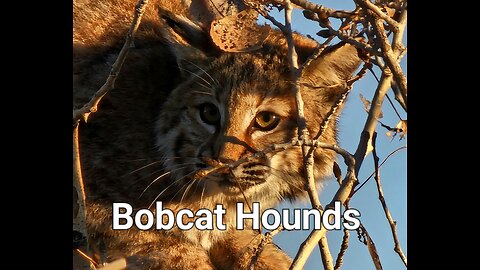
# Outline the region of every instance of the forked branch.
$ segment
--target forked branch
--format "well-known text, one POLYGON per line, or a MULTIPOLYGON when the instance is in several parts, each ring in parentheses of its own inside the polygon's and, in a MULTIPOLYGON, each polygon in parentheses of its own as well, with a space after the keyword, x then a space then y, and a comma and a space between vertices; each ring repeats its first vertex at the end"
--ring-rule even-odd
POLYGON ((373 148, 372 153, 374 161, 375 171, 375 176, 376 184, 378 192, 379 199, 381 203, 386 217, 389 223, 392 234, 394 241, 395 247, 394 245, 394 250, 400 257, 406 268, 407 266, 407 259, 403 252, 399 242, 398 235, 396 229, 396 222, 391 215, 386 203, 381 183, 380 178, 379 162, 379 158, 376 152, 376 133, 373 134, 372 140, 372 144, 373 148))
POLYGON ((87 123, 89 117, 91 113, 95 113, 98 109, 98 105, 102 99, 109 91, 115 87, 115 83, 117 76, 121 70, 124 62, 128 54, 129 50, 133 45, 134 38, 141 21, 142 16, 145 10, 148 0, 139 0, 135 8, 133 20, 128 32, 126 36, 126 40, 116 60, 112 66, 110 73, 105 83, 101 87, 87 103, 82 107, 73 111, 73 123, 76 124, 81 119, 87 123))

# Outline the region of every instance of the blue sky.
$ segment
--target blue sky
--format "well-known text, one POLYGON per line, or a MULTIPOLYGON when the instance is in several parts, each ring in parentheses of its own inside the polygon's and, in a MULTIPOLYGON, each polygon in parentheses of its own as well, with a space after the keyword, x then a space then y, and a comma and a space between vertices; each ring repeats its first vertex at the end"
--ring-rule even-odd
MULTIPOLYGON (((383 268, 393 270, 405 268, 400 258, 394 251, 394 243, 388 222, 385 216, 379 200, 375 182, 373 178, 353 197, 350 203, 350 207, 358 209, 361 214, 360 219, 372 238, 377 248, 383 268)), ((401 246, 407 257, 407 188, 406 165, 407 149, 395 153, 382 167, 380 173, 385 198, 391 214, 397 223, 397 231, 401 246)), ((340 140, 340 146, 354 154, 367 116, 359 96, 361 94, 367 99, 371 101, 377 85, 375 78, 369 72, 366 77, 356 83, 349 96, 339 122, 340 140)), ((365 245, 358 240, 356 231, 351 231, 349 247, 344 257, 343 269, 375 269, 372 260, 365 245)), ((281 233, 274 237, 274 242, 278 245, 293 258, 302 242, 306 239, 310 231, 292 231, 281 233)), ((393 140, 384 134, 388 131, 377 124, 377 153, 381 161, 394 150, 407 144, 406 137, 399 142, 398 136, 393 140)), ((320 41, 324 40, 314 34, 320 30, 317 23, 305 19, 299 10, 295 10, 292 19, 292 26, 294 30, 303 34, 308 34, 320 41)), ((322 205, 328 204, 338 188, 338 183, 332 178, 326 180, 324 189, 319 192, 322 205)), ((331 253, 335 261, 343 236, 343 231, 329 231, 327 235, 331 253)), ((354 6, 354 1, 336 1, 332 0, 320 1, 310 1, 330 8, 352 10, 354 6)), ((385 98, 382 122, 393 127, 398 123, 399 119, 385 98)), ((362 183, 374 170, 372 154, 369 154, 365 159, 359 174, 359 179, 362 183)), ((305 266, 305 270, 322 269, 319 249, 315 248, 305 266)), ((292 204, 286 203, 279 205, 277 209, 288 208, 310 208, 310 203, 306 201, 292 204)), ((406 114, 394 100, 393 92, 388 92, 403 119, 407 119, 406 114)), ((271 14, 283 23, 283 12, 272 12, 271 14)), ((343 172, 347 171, 340 157, 338 162, 343 172)), ((402 68, 406 73, 406 56, 401 63, 402 68)), ((376 74, 380 78, 380 73, 377 69, 376 74)), ((403 42, 406 46, 406 37, 403 42)))

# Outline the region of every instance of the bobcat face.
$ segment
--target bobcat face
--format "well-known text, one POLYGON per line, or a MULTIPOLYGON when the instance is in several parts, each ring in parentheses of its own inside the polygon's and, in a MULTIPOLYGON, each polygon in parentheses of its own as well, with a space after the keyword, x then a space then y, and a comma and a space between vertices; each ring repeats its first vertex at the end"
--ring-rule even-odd
MULTIPOLYGON (((231 164, 245 157, 262 150, 273 144, 288 143, 297 133, 297 113, 285 48, 279 32, 256 53, 223 53, 196 63, 181 60, 178 67, 187 75, 186 80, 173 91, 164 105, 157 124, 157 145, 164 160, 164 165, 170 175, 171 185, 176 187, 178 197, 182 200, 189 198, 202 200, 214 196, 214 201, 224 203, 241 200, 245 197, 271 205, 284 198, 292 199, 304 193, 303 159, 300 147, 293 147, 283 151, 271 152, 253 159, 213 172, 202 178, 193 178, 194 173, 200 169, 223 164, 231 164)), ((310 85, 302 88, 308 125, 311 134, 318 132, 320 123, 338 96, 345 90, 343 83, 359 65, 358 59, 345 58, 348 68, 342 67, 342 62, 332 58, 344 57, 345 52, 341 49, 334 53, 327 54, 311 65, 313 70, 306 70, 301 80, 302 85, 310 85)), ((330 174, 335 154, 325 150, 316 150, 315 154, 314 174, 317 179, 330 174)), ((335 121, 331 122, 329 130, 322 138, 325 142, 335 143, 335 121)), ((352 47, 348 47, 348 53, 352 53, 352 47)))
POLYGON ((157 143, 166 161, 165 165, 172 173, 177 185, 192 193, 196 190, 205 196, 219 193, 230 196, 242 196, 242 189, 245 195, 270 192, 275 196, 282 197, 285 191, 292 192, 296 189, 301 189, 301 182, 292 179, 292 175, 300 178, 301 154, 297 149, 283 153, 270 153, 266 155, 208 175, 203 179, 191 180, 189 176, 199 169, 222 164, 232 163, 244 157, 262 150, 272 144, 288 142, 295 136, 296 120, 295 102, 288 79, 288 69, 282 67, 274 73, 265 61, 255 56, 230 54, 222 56, 205 69, 193 70, 190 80, 181 85, 173 92, 160 117, 157 143), (227 68, 218 70, 226 64, 227 68))

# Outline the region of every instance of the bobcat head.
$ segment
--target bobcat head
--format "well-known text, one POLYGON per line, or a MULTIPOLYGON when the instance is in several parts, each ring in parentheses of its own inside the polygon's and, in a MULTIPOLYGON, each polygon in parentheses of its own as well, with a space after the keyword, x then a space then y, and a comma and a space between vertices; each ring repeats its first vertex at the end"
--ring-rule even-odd
MULTIPOLYGON (((209 39, 208 32, 182 17, 171 14, 163 17, 171 27, 169 35, 171 48, 176 56, 179 68, 185 80, 172 92, 161 110, 156 127, 156 142, 169 174, 170 188, 176 191, 176 200, 200 200, 226 204, 243 200, 244 196, 250 200, 260 202, 268 207, 285 198, 293 199, 304 194, 304 173, 301 147, 293 147, 283 151, 274 152, 216 171, 200 179, 192 177, 197 170, 222 164, 230 164, 260 151, 271 145, 289 142, 297 135, 297 111, 288 62, 286 41, 280 31, 272 31, 261 48, 253 52, 229 53, 220 51, 209 39)), ((303 98, 306 121, 310 134, 317 134, 323 119, 339 96, 346 91, 346 82, 361 64, 356 48, 348 44, 342 43, 324 50, 303 72, 299 81, 303 98)), ((315 153, 314 176, 319 180, 330 174, 336 154, 329 150, 317 149, 315 153)), ((316 46, 315 42, 295 34, 295 40, 300 65, 315 52, 316 46)), ((321 140, 330 143, 336 143, 336 121, 331 121, 321 140)))

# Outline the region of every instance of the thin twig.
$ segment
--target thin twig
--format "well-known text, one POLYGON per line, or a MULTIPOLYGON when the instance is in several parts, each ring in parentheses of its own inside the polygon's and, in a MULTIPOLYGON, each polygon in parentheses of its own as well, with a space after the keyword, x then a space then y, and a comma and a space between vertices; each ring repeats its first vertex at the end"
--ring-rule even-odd
POLYGON ((355 13, 354 12, 341 10, 335 10, 321 5, 315 4, 305 0, 291 0, 291 2, 307 10, 317 13, 326 14, 324 15, 328 17, 341 18, 346 18, 351 16, 355 13))
POLYGON ((374 48, 368 44, 360 41, 350 36, 344 34, 330 26, 327 26, 329 31, 331 35, 333 35, 337 37, 341 40, 347 43, 351 44, 360 49, 364 50, 372 55, 379 55, 379 52, 374 48))
POLYGON ((77 209, 76 214, 73 218, 73 230, 78 232, 82 234, 82 238, 84 236, 87 242, 85 246, 89 247, 89 235, 86 228, 86 197, 83 178, 82 173, 79 148, 79 144, 78 123, 73 130, 73 186, 77 195, 77 200, 73 202, 74 204, 74 209, 77 209))
MULTIPOLYGON (((334 206, 335 201, 338 201, 345 205, 345 204, 350 198, 351 193, 357 182, 355 170, 355 159, 349 152, 341 148, 337 145, 334 145, 316 141, 312 143, 317 147, 320 147, 325 149, 329 149, 334 151, 342 156, 347 167, 347 173, 345 177, 342 181, 341 187, 337 191, 330 203, 326 207, 326 209, 331 208, 334 206)), ((290 268, 290 270, 295 270, 302 269, 311 253, 321 238, 325 236, 327 230, 323 225, 321 229, 312 231, 307 238, 301 245, 296 255, 290 268)))
MULTIPOLYGON (((340 269, 340 268, 343 263, 343 258, 348 248, 348 243, 350 235, 350 231, 348 229, 344 228, 343 232, 344 232, 340 249, 338 253, 336 261, 335 260, 334 270, 336 270, 340 269)), ((339 168, 338 171, 338 175, 335 175, 340 186, 341 186, 341 172, 339 168)), ((345 204, 345 209, 349 209, 349 203, 348 200, 345 204)))
POLYGON ((370 141, 372 135, 375 130, 378 118, 381 112, 384 97, 389 88, 392 79, 392 75, 388 71, 386 68, 383 72, 379 83, 375 92, 364 128, 361 134, 360 140, 356 151, 354 155, 356 162, 355 172, 358 174, 360 168, 364 158, 366 156, 370 141))
POLYGON ((402 41, 407 22, 407 1, 404 1, 403 6, 400 11, 399 26, 398 31, 394 33, 392 41, 392 45, 393 49, 396 53, 398 55, 397 60, 398 61, 400 60, 402 55, 406 52, 406 48, 402 45, 402 41))
MULTIPOLYGON (((293 90, 295 94, 296 107, 297 111, 298 134, 299 138, 303 141, 302 148, 303 162, 306 174, 307 186, 306 188, 313 208, 322 211, 322 207, 318 197, 318 193, 316 189, 314 173, 313 167, 314 163, 314 158, 313 154, 316 148, 304 144, 310 140, 310 135, 308 130, 304 113, 304 104, 300 89, 299 80, 301 73, 298 64, 298 59, 293 40, 293 35, 291 25, 291 19, 293 8, 292 3, 288 0, 284 1, 285 7, 285 31, 283 33, 287 39, 288 49, 288 56, 293 84, 293 90)), ((328 244, 326 236, 319 239, 318 243, 321 254, 322 262, 325 270, 333 270, 333 259, 328 244)))
POLYGON ((98 270, 122 270, 126 269, 127 265, 127 261, 125 258, 121 258, 114 261, 113 262, 104 264, 102 267, 97 269, 98 270))
POLYGON ((80 256, 91 264, 95 267, 98 267, 99 265, 96 261, 89 256, 81 250, 79 249, 75 249, 75 250, 80 256))
POLYGON ((369 253, 370 254, 376 270, 382 270, 383 268, 375 245, 373 240, 370 236, 368 232, 362 223, 360 223, 360 225, 358 229, 357 228, 357 232, 359 235, 359 240, 360 240, 367 246, 369 253), (361 239, 363 236, 363 241, 361 239))
POLYGON ((393 51, 391 46, 385 33, 383 22, 379 18, 374 16, 370 16, 373 24, 373 28, 377 37, 377 41, 380 46, 382 50, 382 56, 386 64, 390 69, 404 99, 406 102, 407 90, 407 82, 406 77, 403 72, 397 60, 398 55, 402 52, 398 51, 393 51))
POLYGON ((407 259, 402 250, 399 241, 396 229, 396 221, 394 221, 388 208, 385 199, 380 179, 379 160, 376 151, 376 133, 374 133, 372 139, 372 144, 373 148, 372 153, 374 161, 375 171, 375 177, 378 193, 379 199, 381 203, 386 217, 390 225, 391 230, 393 237, 395 245, 394 250, 400 257, 405 266, 407 267, 407 259))
MULTIPOLYGON (((386 94, 387 100, 388 100, 390 104, 397 116, 398 116, 399 120, 403 120, 396 108, 388 94, 386 94)), ((377 82, 378 83, 380 82, 377 76, 371 67, 369 70, 373 75, 377 82)), ((392 82, 392 90, 393 88, 394 82, 392 82)), ((401 103, 402 107, 404 106, 401 103)), ((406 110, 406 107, 405 108, 406 110)))
MULTIPOLYGON (((301 73, 298 64, 298 58, 293 40, 293 34, 291 26, 291 19, 293 8, 292 3, 288 0, 283 2, 285 9, 285 24, 283 25, 272 17, 266 12, 257 8, 255 8, 260 14, 270 21, 281 30, 287 40, 288 50, 288 57, 291 74, 291 78, 293 82, 293 90, 295 97, 297 113, 298 133, 298 137, 302 144, 302 148, 303 162, 306 174, 306 178, 307 182, 306 189, 313 207, 322 212, 322 207, 317 193, 313 171, 314 158, 313 153, 315 149, 308 145, 310 142, 310 135, 306 125, 306 122, 304 112, 304 103, 301 94, 299 80, 301 73)), ((320 249, 325 269, 333 270, 333 262, 326 238, 320 238, 318 242, 320 249)))
POLYGON ((340 95, 323 120, 320 126, 318 133, 315 135, 314 140, 318 140, 323 134, 327 128, 328 124, 332 117, 337 111, 339 109, 346 99, 352 88, 353 83, 358 80, 364 77, 369 64, 365 63, 360 71, 354 77, 346 81, 347 86, 346 91, 340 95))
POLYGON ((350 231, 349 230, 344 228, 344 234, 342 240, 341 247, 339 253, 338 253, 334 268, 334 270, 336 270, 340 269, 340 268, 343 263, 343 258, 348 248, 348 244, 350 235, 350 231))
POLYGON ((227 168, 234 168, 238 166, 243 163, 255 160, 264 156, 269 153, 285 150, 295 146, 299 146, 301 142, 296 138, 294 138, 289 142, 281 144, 273 144, 260 151, 244 157, 234 162, 230 163, 220 163, 216 166, 198 170, 192 174, 193 179, 198 179, 203 178, 210 174, 222 169, 227 168))
POLYGON ((129 50, 133 45, 133 41, 137 30, 140 24, 142 16, 145 10, 148 0, 139 0, 136 6, 132 23, 128 32, 126 36, 126 40, 116 60, 112 66, 110 73, 106 81, 102 86, 86 104, 81 108, 73 111, 73 120, 74 124, 78 122, 82 118, 86 123, 91 113, 95 113, 98 109, 98 105, 102 99, 109 91, 115 87, 115 83, 117 76, 121 70, 124 62, 128 54, 129 50))
MULTIPOLYGON (((407 148, 407 146, 403 146, 396 149, 387 155, 385 159, 380 163, 379 168, 381 168, 384 163, 392 156, 399 151, 407 148)), ((354 190, 352 196, 360 190, 373 176, 374 176, 375 172, 376 171, 372 172, 370 176, 361 184, 354 190)))
POLYGON ((397 85, 393 80, 391 86, 393 93, 394 91, 395 99, 402 107, 405 111, 406 113, 407 111, 407 104, 400 90, 397 85))
POLYGON ((399 30, 399 23, 392 18, 386 14, 377 6, 368 0, 354 0, 357 4, 363 8, 369 9, 373 12, 379 17, 384 20, 392 27, 394 32, 398 32, 399 30))
POLYGON ((395 113, 399 119, 399 120, 403 120, 399 113, 394 105, 392 101, 388 95, 387 93, 386 96, 386 97, 389 103, 393 109, 395 113))
POLYGON ((265 235, 261 234, 262 238, 255 250, 255 252, 251 259, 249 266, 249 270, 254 270, 256 261, 257 261, 261 253, 266 245, 272 242, 272 239, 275 235, 284 230, 284 226, 280 226, 274 230, 271 231, 266 233, 265 235))

